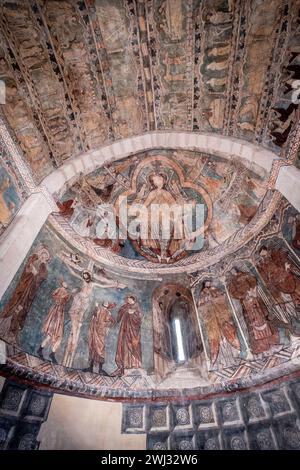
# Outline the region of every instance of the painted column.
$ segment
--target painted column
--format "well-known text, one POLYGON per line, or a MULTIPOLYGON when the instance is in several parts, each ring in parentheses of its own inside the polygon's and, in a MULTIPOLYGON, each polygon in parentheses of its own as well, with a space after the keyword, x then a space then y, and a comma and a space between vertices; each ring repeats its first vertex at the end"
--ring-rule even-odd
POLYGON ((275 188, 280 191, 283 196, 300 212, 300 170, 294 166, 282 166, 279 171, 279 175, 278 176, 275 184, 275 188))
POLYGON ((246 348, 246 354, 247 352, 246 360, 251 360, 253 359, 253 355, 251 351, 250 344, 249 346, 248 341, 242 327, 238 316, 227 286, 225 277, 224 279, 220 279, 223 283, 224 288, 231 308, 233 315, 234 318, 237 325, 242 338, 245 346, 246 348))
POLYGON ((203 346, 204 351, 206 360, 207 362, 207 366, 209 367, 211 361, 210 360, 208 352, 206 349, 205 336, 205 335, 202 330, 202 327, 199 315, 197 304, 194 293, 194 288, 195 287, 191 288, 191 292, 194 305, 195 311, 197 318, 199 328, 201 339, 203 346))

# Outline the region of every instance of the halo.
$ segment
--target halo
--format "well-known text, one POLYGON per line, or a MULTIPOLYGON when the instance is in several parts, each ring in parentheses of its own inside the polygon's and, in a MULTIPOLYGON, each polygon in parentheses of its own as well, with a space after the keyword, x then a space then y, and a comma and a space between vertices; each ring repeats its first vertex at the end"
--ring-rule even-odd
POLYGON ((51 258, 50 252, 48 248, 44 245, 39 245, 37 249, 36 250, 36 254, 39 256, 43 255, 41 254, 46 254, 47 256, 47 260, 48 262, 51 258))

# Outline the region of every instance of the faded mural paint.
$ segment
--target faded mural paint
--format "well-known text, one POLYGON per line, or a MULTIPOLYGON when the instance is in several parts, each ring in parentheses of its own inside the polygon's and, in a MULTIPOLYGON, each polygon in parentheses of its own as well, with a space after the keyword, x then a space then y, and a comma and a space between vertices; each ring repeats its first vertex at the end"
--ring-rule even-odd
MULTIPOLYGON (((215 156, 189 151, 160 149, 140 153, 97 170, 86 176, 81 175, 63 194, 57 195, 60 213, 70 224, 77 234, 99 246, 107 248, 113 252, 132 259, 146 259, 158 263, 173 263, 195 252, 215 248, 252 220, 256 213, 259 205, 266 193, 266 174, 258 174, 234 160, 229 161, 215 156), (120 198, 127 198, 129 208, 134 204, 142 204, 151 221, 151 204, 184 207, 184 203, 197 205, 203 209, 203 222, 200 227, 201 242, 199 246, 187 235, 180 240, 174 238, 166 247, 156 240, 151 240, 150 226, 148 240, 134 240, 129 236, 124 240, 118 238, 118 232, 123 228, 118 226, 116 240, 102 240, 97 234, 99 225, 104 218, 107 210, 114 210, 118 221, 120 198), (106 204, 111 204, 111 209, 104 208, 106 204)), ((175 234, 177 227, 184 222, 184 218, 176 221, 174 215, 170 225, 175 234)))

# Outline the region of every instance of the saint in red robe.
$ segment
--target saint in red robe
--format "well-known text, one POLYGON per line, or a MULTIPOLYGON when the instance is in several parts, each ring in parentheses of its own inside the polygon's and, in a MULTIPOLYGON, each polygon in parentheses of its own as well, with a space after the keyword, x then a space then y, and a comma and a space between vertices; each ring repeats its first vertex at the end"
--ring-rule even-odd
POLYGON ((43 282, 47 277, 46 261, 41 261, 38 254, 35 253, 29 257, 19 281, 11 298, 3 310, 1 316, 3 318, 13 317, 12 318, 10 326, 10 330, 15 337, 23 327, 28 313, 39 288, 43 282))
POLYGON ((128 296, 125 304, 120 309, 117 318, 117 322, 120 322, 120 327, 115 360, 119 370, 135 368, 140 368, 142 364, 141 343, 141 328, 142 314, 136 300, 133 296, 128 296))
POLYGON ((109 310, 115 307, 115 304, 108 304, 107 306, 104 304, 96 310, 91 320, 89 331, 89 336, 88 340, 89 346, 90 361, 97 363, 105 363, 105 341, 108 330, 115 322, 114 318, 109 310))
POLYGON ((290 296, 291 301, 293 304, 296 311, 300 311, 300 281, 293 271, 296 268, 286 252, 281 249, 272 248, 268 249, 267 255, 261 257, 261 259, 257 266, 258 269, 261 276, 274 299, 286 314, 285 323, 290 322, 289 302, 286 296, 290 296))
POLYGON ((271 346, 279 343, 279 334, 277 330, 268 319, 268 311, 262 300, 254 289, 257 287, 257 281, 255 277, 249 273, 239 272, 232 276, 229 282, 228 287, 229 292, 233 298, 238 299, 242 305, 244 318, 247 325, 251 350, 255 355, 269 350, 271 346))

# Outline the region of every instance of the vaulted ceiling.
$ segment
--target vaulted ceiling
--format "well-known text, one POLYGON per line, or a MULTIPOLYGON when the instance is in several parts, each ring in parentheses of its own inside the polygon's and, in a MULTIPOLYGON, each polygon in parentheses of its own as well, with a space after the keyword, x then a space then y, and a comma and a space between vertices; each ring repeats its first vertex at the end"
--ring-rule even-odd
POLYGON ((0 0, 0 79, 6 83, 6 104, 1 107, 6 119, 32 169, 37 182, 70 157, 121 138, 149 131, 166 129, 213 132, 239 137, 268 146, 279 153, 284 149, 289 135, 299 120, 299 110, 293 94, 295 81, 300 78, 300 0, 79 0, 0 0))

